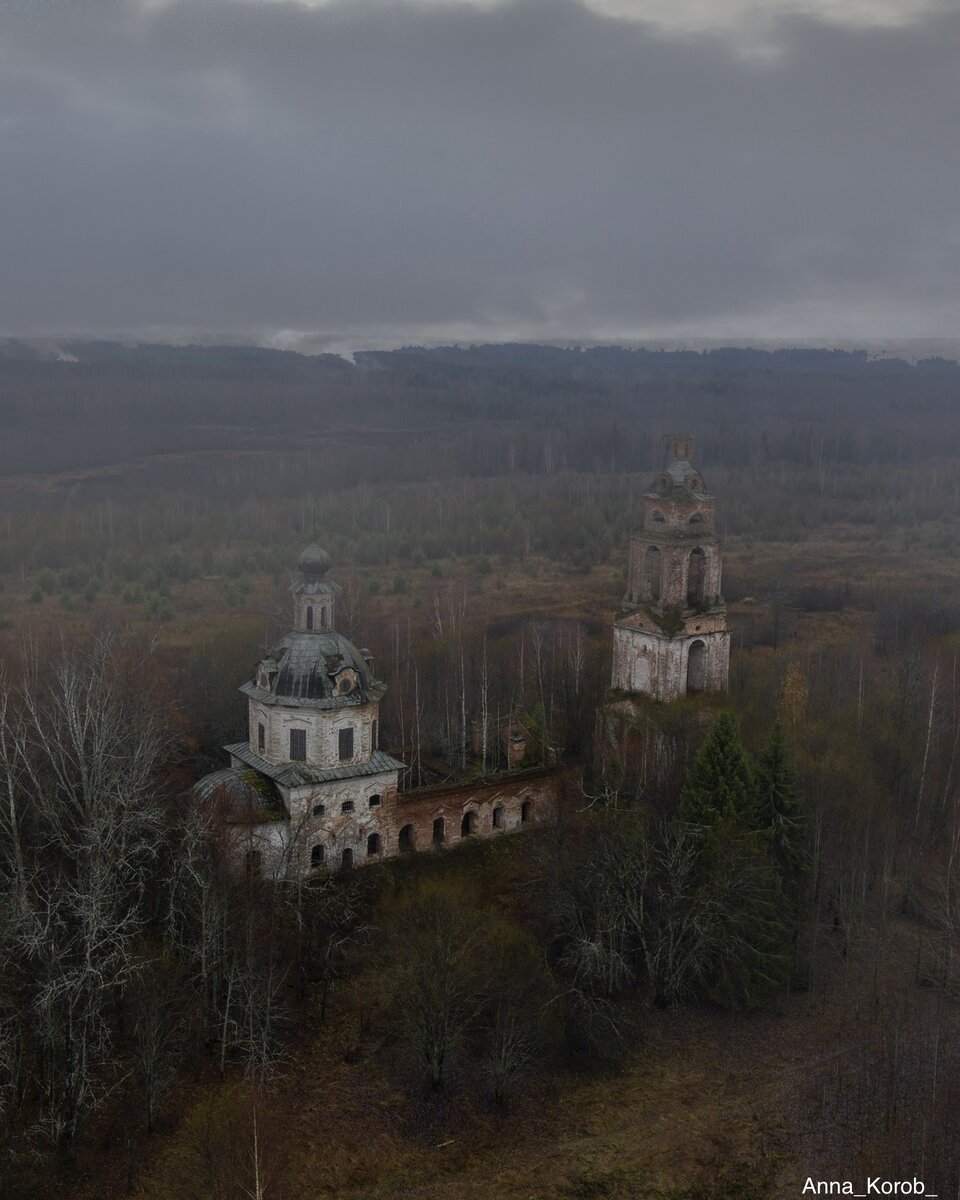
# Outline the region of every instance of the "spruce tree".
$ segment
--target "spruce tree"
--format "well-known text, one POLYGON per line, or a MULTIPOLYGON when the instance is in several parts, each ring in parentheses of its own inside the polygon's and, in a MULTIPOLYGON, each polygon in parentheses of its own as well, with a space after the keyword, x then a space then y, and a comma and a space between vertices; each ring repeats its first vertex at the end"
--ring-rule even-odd
POLYGON ((755 784, 750 760, 741 742, 734 717, 725 710, 717 716, 687 778, 680 799, 679 818, 689 824, 706 828, 711 827, 721 818, 741 823, 750 830, 756 827, 755 784))
POLYGON ((784 727, 778 718, 773 725, 769 739, 758 757, 756 767, 756 826, 769 834, 771 855, 787 889, 792 891, 800 881, 805 867, 805 851, 803 843, 803 821, 802 810, 784 727))

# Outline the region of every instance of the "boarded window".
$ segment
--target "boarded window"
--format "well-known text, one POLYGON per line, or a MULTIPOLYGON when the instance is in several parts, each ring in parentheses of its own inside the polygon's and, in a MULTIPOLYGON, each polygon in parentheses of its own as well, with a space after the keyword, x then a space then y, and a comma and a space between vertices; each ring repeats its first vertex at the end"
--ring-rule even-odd
POLYGON ((306 761, 306 731, 302 729, 290 729, 290 759, 294 761, 306 761))
POLYGON ((320 844, 316 844, 311 849, 310 861, 312 869, 317 869, 323 866, 325 854, 324 846, 320 844))
POLYGON ((265 727, 263 723, 258 723, 258 749, 262 752, 265 748, 265 727))
POLYGON ((368 856, 378 855, 381 851, 381 838, 379 833, 375 832, 368 835, 367 842, 367 852, 368 856))
POLYGON ((354 750, 354 731, 352 727, 340 730, 338 735, 339 757, 340 761, 347 761, 353 758, 354 750))
POLYGON ((504 828, 504 810, 503 806, 498 806, 493 809, 492 818, 492 825, 494 829, 504 828))

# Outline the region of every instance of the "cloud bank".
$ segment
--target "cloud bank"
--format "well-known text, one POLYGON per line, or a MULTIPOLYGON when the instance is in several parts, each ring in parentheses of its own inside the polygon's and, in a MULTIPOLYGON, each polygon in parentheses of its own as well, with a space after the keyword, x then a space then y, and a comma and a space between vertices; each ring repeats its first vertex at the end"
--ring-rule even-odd
POLYGON ((828 0, 765 6, 762 22, 748 0, 666 4, 660 0, 541 0, 302 3, 289 0, 27 0, 0 13, 0 334, 245 335, 275 344, 309 339, 378 342, 489 338, 818 337, 951 336, 960 318, 959 12, 886 0, 878 7, 828 0))

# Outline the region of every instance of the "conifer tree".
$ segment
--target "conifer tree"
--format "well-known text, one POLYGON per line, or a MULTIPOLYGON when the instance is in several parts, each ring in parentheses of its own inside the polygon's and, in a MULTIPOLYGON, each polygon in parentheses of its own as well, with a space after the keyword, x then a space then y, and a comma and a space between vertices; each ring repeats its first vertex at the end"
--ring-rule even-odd
POLYGON ((783 723, 777 718, 772 728, 769 739, 758 757, 756 765, 756 823, 758 828, 769 831, 771 855, 788 890, 794 889, 802 876, 805 862, 802 809, 783 723))
POLYGON ((694 826, 710 827, 721 818, 737 821, 749 828, 755 828, 755 785, 750 760, 741 742, 734 718, 729 712, 721 712, 715 720, 688 776, 681 795, 679 813, 680 819, 694 826))

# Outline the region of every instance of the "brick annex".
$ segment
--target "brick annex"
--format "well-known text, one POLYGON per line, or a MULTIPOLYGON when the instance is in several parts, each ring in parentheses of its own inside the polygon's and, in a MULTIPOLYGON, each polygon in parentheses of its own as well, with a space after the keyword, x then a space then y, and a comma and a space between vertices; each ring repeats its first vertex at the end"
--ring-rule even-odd
MULTIPOLYGON (((407 766, 380 747, 380 705, 388 687, 374 675, 372 655, 336 631, 336 603, 342 588, 327 575, 332 561, 323 548, 313 543, 299 554, 297 578, 292 586, 293 627, 240 688, 248 704, 247 740, 225 746, 231 765, 199 780, 194 796, 215 814, 233 859, 250 874, 274 877, 348 868, 410 851, 444 847, 470 837, 503 835, 543 819, 557 799, 566 771, 559 765, 511 769, 486 779, 406 790, 400 785, 407 766)), ((643 525, 631 538, 628 584, 623 610, 614 621, 613 687, 616 691, 668 702, 688 692, 724 690, 727 680, 730 642, 720 584, 721 561, 714 520, 714 498, 690 460, 693 445, 688 437, 674 437, 666 465, 643 497, 643 525)), ((512 719, 493 733, 503 739, 510 766, 521 760, 524 729, 512 719)))

